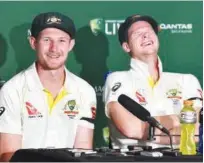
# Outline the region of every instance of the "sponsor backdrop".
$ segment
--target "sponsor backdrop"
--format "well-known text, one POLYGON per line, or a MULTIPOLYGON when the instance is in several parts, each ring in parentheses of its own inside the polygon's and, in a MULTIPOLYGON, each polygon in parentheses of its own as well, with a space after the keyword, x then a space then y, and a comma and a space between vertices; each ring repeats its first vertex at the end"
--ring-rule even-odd
POLYGON ((95 138, 95 144, 97 147, 107 145, 104 140, 103 135, 104 130, 107 137, 107 129, 103 127, 107 127, 107 120, 104 114, 104 105, 102 101, 102 93, 106 74, 110 71, 125 70, 129 68, 129 56, 123 52, 117 38, 117 29, 127 16, 134 14, 144 14, 153 16, 159 22, 160 26, 159 38, 160 40, 160 48, 159 55, 163 63, 163 67, 165 71, 186 73, 193 73, 203 84, 203 58, 203 49, 202 34, 203 25, 202 10, 203 4, 201 1, 193 2, 178 2, 174 1, 170 2, 155 1, 136 1, 124 2, 120 1, 116 2, 107 1, 101 2, 73 2, 69 1, 53 2, 26 2, 0 2, 0 66, 0 72, 1 82, 6 81, 21 70, 29 66, 35 59, 35 54, 29 46, 27 39, 29 32, 30 24, 35 15, 41 12, 54 11, 59 11, 73 18, 77 27, 76 45, 74 49, 69 55, 67 63, 69 70, 78 75, 90 83, 95 89, 98 99, 95 138))

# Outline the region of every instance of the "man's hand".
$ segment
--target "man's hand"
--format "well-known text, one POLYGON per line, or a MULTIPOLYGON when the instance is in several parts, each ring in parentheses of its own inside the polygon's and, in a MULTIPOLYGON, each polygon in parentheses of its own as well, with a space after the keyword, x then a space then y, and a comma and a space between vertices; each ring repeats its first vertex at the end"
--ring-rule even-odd
MULTIPOLYGON (((179 144, 180 142, 181 127, 179 117, 178 115, 168 115, 166 116, 159 116, 155 117, 163 126, 167 128, 172 136, 172 140, 173 144, 179 144)), ((156 138, 155 142, 161 144, 170 144, 170 141, 168 136, 167 136, 158 129, 155 130, 155 135, 159 135, 161 136, 156 136, 156 138)), ((195 135, 197 135, 199 130, 199 125, 197 122, 195 125, 195 135)), ((199 109, 196 112, 198 117, 199 109)), ((194 140, 198 141, 198 138, 194 137, 197 138, 194 140)))
MULTIPOLYGON (((161 123, 164 127, 168 129, 170 133, 170 135, 180 135, 180 123, 178 115, 167 115, 165 116, 156 116, 155 119, 157 119, 159 123, 161 123)), ((156 134, 155 139, 156 137, 155 143, 162 144, 170 144, 170 140, 168 136, 158 129, 155 129, 155 136, 156 134)), ((179 144, 180 140, 180 136, 172 136, 173 145, 174 144, 179 144)))
POLYGON ((20 135, 14 134, 0 133, 0 161, 4 161, 8 162, 11 158, 15 151, 16 151, 21 148, 22 140, 22 136, 20 135))
POLYGON ((83 126, 79 126, 77 129, 76 137, 75 139, 74 148, 88 149, 92 149, 93 147, 93 129, 87 128, 83 126))
MULTIPOLYGON (((178 115, 167 115, 163 116, 156 116, 155 119, 159 122, 166 128, 170 131, 171 130, 176 127, 179 127, 180 125, 180 121, 178 115)), ((158 134, 162 134, 162 130, 161 132, 158 128, 155 132, 156 136, 158 134)))
POLYGON ((110 117, 117 129, 125 136, 132 139, 145 140, 147 139, 148 135, 148 130, 147 130, 149 125, 136 117, 121 105, 117 102, 110 102, 108 105, 108 109, 110 117))

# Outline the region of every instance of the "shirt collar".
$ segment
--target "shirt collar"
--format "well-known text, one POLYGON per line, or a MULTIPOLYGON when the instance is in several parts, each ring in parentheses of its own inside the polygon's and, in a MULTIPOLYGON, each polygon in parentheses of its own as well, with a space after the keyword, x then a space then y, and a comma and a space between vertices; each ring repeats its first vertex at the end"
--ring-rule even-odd
MULTIPOLYGON (((38 75, 36 67, 36 63, 34 62, 25 72, 26 79, 28 86, 29 90, 44 90, 44 88, 42 84, 38 75)), ((73 89, 73 84, 75 84, 75 83, 72 76, 71 72, 68 71, 66 67, 64 67, 65 69, 66 79, 65 77, 64 87, 67 91, 67 92, 71 93, 71 92, 73 89)))
POLYGON ((38 89, 43 90, 44 88, 39 78, 36 68, 36 63, 34 62, 25 72, 26 80, 29 90, 36 90, 38 89))
MULTIPOLYGON (((140 74, 146 77, 150 77, 150 75, 148 69, 148 65, 145 63, 137 59, 131 58, 130 65, 130 67, 133 72, 137 72, 137 74, 140 74)), ((163 71, 162 63, 158 55, 158 61, 159 73, 161 77, 161 74, 163 71)))

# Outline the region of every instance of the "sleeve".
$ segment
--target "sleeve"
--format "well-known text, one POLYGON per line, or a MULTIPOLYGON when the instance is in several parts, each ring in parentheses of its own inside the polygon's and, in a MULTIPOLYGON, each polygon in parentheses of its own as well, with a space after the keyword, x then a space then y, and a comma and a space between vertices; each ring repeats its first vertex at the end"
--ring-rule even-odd
POLYGON ((0 93, 0 132, 3 133, 18 134, 22 134, 21 120, 21 116, 20 111, 21 111, 20 106, 20 102, 19 97, 16 90, 8 86, 5 85, 1 88, 0 93))
POLYGON ((89 89, 85 90, 85 93, 83 93, 83 104, 82 108, 83 106, 82 112, 80 118, 81 116, 79 123, 80 126, 83 126, 89 128, 94 129, 94 121, 96 117, 96 109, 97 103, 95 90, 90 86, 89 89))
MULTIPOLYGON (((192 98, 198 98, 202 99, 203 98, 203 94, 202 89, 198 80, 194 75, 188 74, 190 75, 185 75, 183 81, 184 85, 183 83, 183 98, 184 100, 192 98)), ((201 108, 202 106, 202 100, 197 99, 195 100, 194 101, 194 108, 201 108)))
MULTIPOLYGON (((116 102, 118 101, 118 97, 122 94, 126 94, 127 96, 127 94, 124 87, 125 84, 122 81, 118 73, 117 75, 113 73, 111 74, 107 77, 107 78, 104 88, 103 96, 103 100, 105 104, 105 115, 109 118, 110 118, 107 106, 109 102, 116 102)), ((127 91, 127 88, 126 89, 127 91)))

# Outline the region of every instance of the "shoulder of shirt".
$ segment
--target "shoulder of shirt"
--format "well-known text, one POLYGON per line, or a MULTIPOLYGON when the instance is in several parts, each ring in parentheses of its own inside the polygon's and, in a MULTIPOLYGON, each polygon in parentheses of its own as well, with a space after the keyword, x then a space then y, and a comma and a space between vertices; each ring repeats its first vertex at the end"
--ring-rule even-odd
POLYGON ((191 74, 180 73, 168 72, 163 72, 163 75, 171 77, 175 77, 188 78, 196 78, 195 75, 191 74))
POLYGON ((95 91, 93 87, 86 81, 80 77, 69 71, 68 72, 69 74, 77 85, 80 86, 80 89, 85 91, 87 91, 85 92, 90 91, 95 93, 95 91))
POLYGON ((15 75, 6 82, 4 84, 1 89, 1 91, 4 90, 2 91, 15 90, 13 89, 17 90, 23 87, 23 85, 25 82, 25 71, 27 70, 24 70, 15 75))
POLYGON ((107 77, 107 80, 110 81, 118 80, 122 81, 126 79, 127 79, 127 77, 129 73, 129 71, 118 71, 110 73, 107 77))
POLYGON ((197 83, 198 81, 197 77, 195 75, 191 74, 178 73, 168 72, 164 72, 163 75, 166 80, 169 80, 177 82, 186 83, 192 82, 193 83, 197 83))

